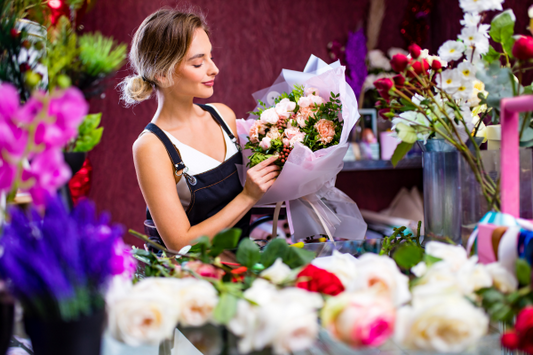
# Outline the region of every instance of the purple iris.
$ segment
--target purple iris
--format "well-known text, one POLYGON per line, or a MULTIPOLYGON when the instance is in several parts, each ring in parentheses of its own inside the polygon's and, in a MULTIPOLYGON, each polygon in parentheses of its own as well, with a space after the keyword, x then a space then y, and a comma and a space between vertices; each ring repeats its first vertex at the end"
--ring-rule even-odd
POLYGON ((11 221, 5 227, 0 242, 0 278, 6 280, 13 294, 18 298, 29 313, 40 317, 70 319, 75 319, 84 314, 89 314, 103 306, 102 293, 111 276, 117 272, 117 262, 123 262, 123 255, 117 256, 116 247, 122 245, 123 228, 116 225, 110 225, 107 215, 96 216, 94 204, 87 200, 81 201, 75 209, 69 214, 60 199, 47 196, 46 201, 46 209, 43 217, 34 209, 26 212, 18 208, 10 209, 11 221))

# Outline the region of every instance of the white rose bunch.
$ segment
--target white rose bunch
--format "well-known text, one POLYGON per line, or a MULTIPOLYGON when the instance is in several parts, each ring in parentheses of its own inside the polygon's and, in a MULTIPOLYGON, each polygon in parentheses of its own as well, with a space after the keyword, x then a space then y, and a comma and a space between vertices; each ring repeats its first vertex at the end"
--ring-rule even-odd
POLYGON ((124 288, 116 287, 112 294, 106 298, 109 311, 109 327, 112 335, 117 339, 129 345, 134 346, 149 344, 157 344, 171 336, 178 322, 190 326, 200 326, 211 320, 213 311, 218 302, 218 296, 216 290, 208 281, 191 278, 182 279, 172 278, 146 278, 131 287, 116 283, 124 288))

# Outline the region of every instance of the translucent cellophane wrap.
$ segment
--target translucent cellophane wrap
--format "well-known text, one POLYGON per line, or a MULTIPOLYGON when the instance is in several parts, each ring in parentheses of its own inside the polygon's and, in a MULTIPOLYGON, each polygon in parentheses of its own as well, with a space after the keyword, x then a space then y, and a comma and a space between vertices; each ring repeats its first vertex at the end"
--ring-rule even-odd
MULTIPOLYGON (((306 88, 316 88, 323 99, 328 101, 332 92, 341 96, 343 127, 339 144, 313 152, 301 143, 296 143, 276 181, 260 200, 258 205, 289 201, 295 235, 295 240, 318 234, 326 234, 345 239, 363 239, 366 232, 366 226, 356 204, 346 195, 334 187, 336 177, 343 167, 343 159, 349 146, 348 138, 352 129, 360 117, 356 98, 352 89, 345 81, 345 68, 338 62, 329 65, 312 54, 303 72, 284 69, 273 85, 254 94, 254 99, 263 101, 269 106, 275 106, 274 99, 282 93, 292 91, 294 85, 302 85, 306 88)), ((237 121, 238 132, 240 143, 243 147, 247 141, 250 128, 257 117, 249 116, 247 120, 241 119, 237 121)), ((244 150, 245 160, 252 153, 248 150, 244 150)), ((246 169, 242 169, 240 179, 244 179, 246 169)))

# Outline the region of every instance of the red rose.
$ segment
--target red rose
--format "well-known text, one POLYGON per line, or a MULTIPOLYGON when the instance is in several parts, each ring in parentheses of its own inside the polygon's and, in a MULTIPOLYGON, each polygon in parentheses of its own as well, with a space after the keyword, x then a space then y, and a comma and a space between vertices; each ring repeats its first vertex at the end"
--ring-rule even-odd
POLYGON ((416 59, 420 56, 421 52, 421 47, 414 43, 408 47, 409 54, 410 53, 412 58, 415 59, 416 59))
POLYGON ((516 333, 512 332, 508 332, 508 333, 503 334, 501 338, 501 345, 506 348, 512 350, 516 350, 518 347, 518 337, 516 333))
POLYGON ((334 296, 344 291, 344 287, 338 277, 334 274, 323 269, 318 268, 311 264, 309 264, 296 276, 299 278, 305 278, 305 281, 296 282, 296 287, 304 289, 313 292, 317 292, 334 296))
POLYGON ((394 85, 393 81, 389 78, 383 78, 376 80, 374 83, 374 85, 378 91, 383 91, 388 92, 394 85))
MULTIPOLYGON (((420 74, 426 73, 429 68, 430 67, 428 62, 426 59, 422 59, 422 61, 415 61, 411 63, 412 67, 412 70, 418 75, 422 75, 420 74)), ((409 76, 414 77, 414 74, 410 72, 409 75, 409 76)))
POLYGON ((528 352, 529 354, 533 354, 533 306, 529 306, 521 310, 517 317, 515 325, 515 330, 518 337, 518 347, 522 350, 528 352))
POLYGON ((533 58, 533 38, 529 36, 522 36, 515 42, 513 46, 512 51, 513 56, 520 60, 527 60, 533 58))
POLYGON ((400 87, 402 87, 404 85, 405 81, 405 77, 400 74, 399 74, 395 76, 394 75, 393 79, 395 86, 400 87))
POLYGON ((441 69, 442 68, 442 64, 439 60, 435 59, 432 61, 431 68, 435 71, 437 71, 441 69))
POLYGON ((392 58, 390 62, 392 69, 396 72, 402 72, 406 69, 408 64, 409 64, 409 60, 406 55, 401 54, 397 54, 392 57, 392 58))

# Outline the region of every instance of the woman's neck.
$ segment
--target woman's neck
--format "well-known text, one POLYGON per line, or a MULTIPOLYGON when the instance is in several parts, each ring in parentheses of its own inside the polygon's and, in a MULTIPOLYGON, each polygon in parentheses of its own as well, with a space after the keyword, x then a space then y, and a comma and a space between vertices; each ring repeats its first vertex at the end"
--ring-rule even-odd
POLYGON ((193 103, 193 96, 188 96, 176 95, 168 92, 157 92, 157 97, 158 107, 152 121, 154 123, 161 127, 165 127, 170 130, 177 127, 188 124, 191 120, 196 118, 199 114, 199 112, 193 103))

